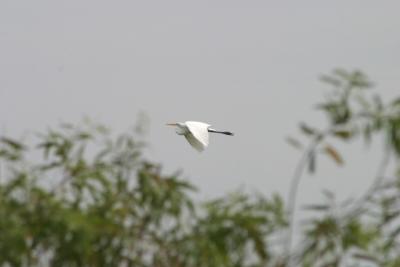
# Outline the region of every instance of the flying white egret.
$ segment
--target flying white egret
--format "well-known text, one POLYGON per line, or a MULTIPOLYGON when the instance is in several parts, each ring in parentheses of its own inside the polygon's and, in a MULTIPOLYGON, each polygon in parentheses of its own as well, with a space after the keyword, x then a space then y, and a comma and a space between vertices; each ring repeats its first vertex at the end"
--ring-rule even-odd
POLYGON ((232 132, 224 131, 219 131, 211 128, 211 125, 201 122, 191 121, 187 121, 183 123, 179 122, 175 123, 168 123, 167 126, 176 126, 176 133, 179 135, 184 135, 187 140, 190 144, 193 147, 200 152, 204 150, 208 146, 209 142, 209 132, 216 133, 233 136, 234 135, 232 132))

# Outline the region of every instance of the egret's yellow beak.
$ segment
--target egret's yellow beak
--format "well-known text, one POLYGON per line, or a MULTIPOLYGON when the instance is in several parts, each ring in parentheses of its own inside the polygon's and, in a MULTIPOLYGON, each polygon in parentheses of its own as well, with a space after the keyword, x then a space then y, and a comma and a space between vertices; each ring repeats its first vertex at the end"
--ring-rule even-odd
POLYGON ((168 123, 165 125, 170 126, 176 126, 178 124, 176 123, 168 123))

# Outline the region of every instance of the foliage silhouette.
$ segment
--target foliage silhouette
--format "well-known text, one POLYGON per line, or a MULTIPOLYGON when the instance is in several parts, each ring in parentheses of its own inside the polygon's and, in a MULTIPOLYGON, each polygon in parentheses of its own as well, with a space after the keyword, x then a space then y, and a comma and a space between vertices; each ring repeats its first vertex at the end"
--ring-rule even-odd
POLYGON ((36 145, 30 146, 9 138, 2 138, 0 152, 3 170, 0 191, 0 266, 205 266, 260 266, 269 260, 271 253, 265 237, 284 225, 283 201, 277 196, 269 200, 260 195, 252 197, 243 193, 236 193, 224 198, 196 205, 192 201, 190 193, 195 190, 194 186, 175 175, 163 175, 160 166, 146 161, 141 154, 143 145, 133 132, 116 136, 108 132, 104 127, 87 123, 82 126, 66 124, 40 135, 36 145), (29 160, 31 153, 42 155, 37 162, 29 160))

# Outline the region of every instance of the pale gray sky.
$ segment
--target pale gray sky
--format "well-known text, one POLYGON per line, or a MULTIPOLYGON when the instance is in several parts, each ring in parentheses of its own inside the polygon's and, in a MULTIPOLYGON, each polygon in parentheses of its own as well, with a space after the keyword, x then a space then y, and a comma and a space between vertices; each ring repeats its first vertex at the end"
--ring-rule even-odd
MULTIPOLYGON (((275 191, 286 193, 293 169, 300 154, 285 144, 284 137, 296 132, 298 121, 303 120, 322 126, 324 121, 311 107, 323 97, 324 89, 317 80, 318 74, 330 72, 335 67, 364 70, 377 84, 377 90, 388 99, 399 94, 400 60, 400 1, 349 0, 329 1, 240 1, 236 0, 184 1, 102 1, 96 0, 34 1, 1 0, 0 5, 0 125, 9 133, 21 133, 27 130, 39 130, 62 121, 77 122, 85 115, 123 131, 132 126, 139 111, 147 112, 151 122, 148 157, 163 164, 167 172, 182 168, 185 177, 201 188, 201 196, 215 196, 242 187, 259 190, 268 194, 275 191), (200 155, 170 129, 164 126, 165 122, 196 120, 208 122, 219 128, 236 132, 234 137, 212 136, 210 148, 200 155)), ((311 179, 305 178, 300 195, 303 202, 319 199, 321 188, 330 188, 343 197, 359 193, 371 178, 378 156, 363 150, 361 142, 343 150, 344 158, 351 160, 351 164, 339 169, 327 159, 317 161, 321 171, 311 179)))

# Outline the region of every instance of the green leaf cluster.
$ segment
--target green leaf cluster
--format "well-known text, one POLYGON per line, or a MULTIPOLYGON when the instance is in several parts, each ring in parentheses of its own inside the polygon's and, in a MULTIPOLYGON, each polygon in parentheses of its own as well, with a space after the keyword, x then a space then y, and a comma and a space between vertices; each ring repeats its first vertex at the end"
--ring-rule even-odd
POLYGON ((2 170, 0 188, 0 266, 260 266, 272 258, 268 238, 276 229, 283 228, 285 223, 283 202, 277 195, 269 201, 260 195, 256 197, 245 193, 239 193, 213 201, 195 204, 192 199, 195 187, 180 177, 179 173, 169 175, 163 174, 160 165, 147 161, 142 154, 144 144, 134 132, 116 135, 102 126, 87 122, 82 125, 65 124, 37 135, 36 144, 29 145, 7 137, 1 137, 0 156, 2 170))

